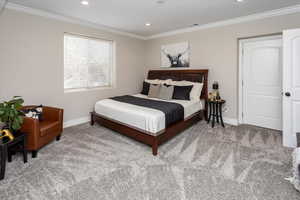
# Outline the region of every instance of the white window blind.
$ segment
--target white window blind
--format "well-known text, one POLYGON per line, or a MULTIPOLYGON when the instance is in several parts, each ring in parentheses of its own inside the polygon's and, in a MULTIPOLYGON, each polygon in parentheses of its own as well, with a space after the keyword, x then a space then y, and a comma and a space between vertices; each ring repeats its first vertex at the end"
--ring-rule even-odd
POLYGON ((68 34, 64 34, 64 87, 66 90, 71 89, 90 88, 110 86, 112 85, 113 63, 113 43, 112 41, 96 39, 68 34))

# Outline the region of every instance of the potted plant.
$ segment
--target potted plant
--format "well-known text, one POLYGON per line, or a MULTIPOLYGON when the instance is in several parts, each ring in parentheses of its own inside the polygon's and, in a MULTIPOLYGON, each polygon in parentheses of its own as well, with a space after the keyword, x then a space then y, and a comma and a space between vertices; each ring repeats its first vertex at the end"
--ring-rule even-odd
POLYGON ((3 129, 7 129, 12 132, 16 132, 21 128, 23 121, 23 114, 21 110, 24 100, 19 96, 15 96, 9 101, 5 101, 1 103, 0 104, 0 122, 4 123, 4 125, 3 129))

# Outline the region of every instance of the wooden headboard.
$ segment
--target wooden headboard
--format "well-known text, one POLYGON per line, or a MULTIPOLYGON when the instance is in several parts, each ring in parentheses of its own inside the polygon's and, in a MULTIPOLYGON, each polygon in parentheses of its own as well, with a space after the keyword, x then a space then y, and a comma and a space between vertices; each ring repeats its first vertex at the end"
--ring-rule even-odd
POLYGON ((207 69, 203 69, 199 70, 194 69, 192 70, 150 70, 148 73, 148 79, 158 79, 162 80, 171 79, 175 81, 179 81, 184 80, 194 82, 200 82, 204 84, 203 87, 200 99, 207 99, 208 97, 208 71, 207 69))

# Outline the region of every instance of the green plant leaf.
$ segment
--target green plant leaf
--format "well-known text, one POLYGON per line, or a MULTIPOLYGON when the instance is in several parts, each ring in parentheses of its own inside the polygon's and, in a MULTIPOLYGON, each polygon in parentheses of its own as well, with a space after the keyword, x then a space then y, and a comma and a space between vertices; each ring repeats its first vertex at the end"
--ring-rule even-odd
POLYGON ((24 102, 24 100, 19 96, 15 96, 9 101, 5 101, 1 103, 0 104, 0 121, 6 124, 12 131, 16 131, 20 129, 23 122, 23 117, 22 119, 23 113, 19 111, 22 107, 22 105, 24 102))
POLYGON ((19 130, 20 126, 19 128, 19 124, 15 123, 13 123, 11 128, 15 131, 19 130))
POLYGON ((23 117, 22 116, 18 116, 20 124, 23 124, 23 117))

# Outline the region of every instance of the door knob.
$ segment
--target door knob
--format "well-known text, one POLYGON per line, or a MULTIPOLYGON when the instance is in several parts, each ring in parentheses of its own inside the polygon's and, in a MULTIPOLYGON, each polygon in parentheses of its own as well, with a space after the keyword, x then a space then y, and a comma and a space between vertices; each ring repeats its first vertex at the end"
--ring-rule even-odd
POLYGON ((286 97, 290 97, 291 95, 291 93, 290 92, 286 92, 285 95, 286 97))

